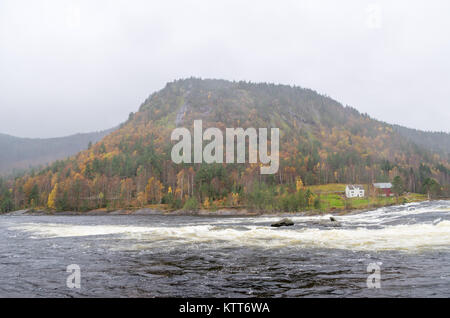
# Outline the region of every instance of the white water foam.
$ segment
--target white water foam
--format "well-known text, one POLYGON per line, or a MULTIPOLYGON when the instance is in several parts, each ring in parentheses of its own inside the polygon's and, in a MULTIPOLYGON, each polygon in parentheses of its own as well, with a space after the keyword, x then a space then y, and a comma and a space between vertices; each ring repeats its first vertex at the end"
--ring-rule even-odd
MULTIPOLYGON (((68 237, 99 236, 116 234, 124 240, 128 239, 139 240, 140 248, 150 248, 154 246, 172 246, 182 244, 208 243, 235 246, 251 246, 265 248, 295 247, 304 248, 331 248, 364 251, 399 250, 412 252, 428 249, 446 249, 450 247, 450 221, 442 221, 437 224, 420 224, 388 226, 378 229, 357 228, 353 229, 338 228, 330 229, 309 228, 295 229, 276 229, 265 226, 246 226, 246 230, 238 230, 231 227, 223 228, 211 225, 203 225, 172 227, 153 227, 139 226, 103 225, 88 226, 78 225, 29 223, 14 228, 41 237, 68 237)), ((131 249, 138 247, 125 244, 122 248, 131 249)))

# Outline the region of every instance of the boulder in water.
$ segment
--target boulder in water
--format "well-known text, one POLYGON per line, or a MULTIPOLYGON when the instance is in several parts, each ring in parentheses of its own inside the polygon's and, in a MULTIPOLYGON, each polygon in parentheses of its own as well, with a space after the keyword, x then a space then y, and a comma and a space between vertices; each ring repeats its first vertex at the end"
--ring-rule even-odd
POLYGON ((438 218, 434 220, 433 220, 432 224, 434 225, 438 225, 442 220, 442 218, 438 218))
POLYGON ((341 225, 341 223, 334 218, 332 217, 328 218, 330 219, 327 219, 312 221, 311 224, 326 227, 340 227, 341 225))
POLYGON ((285 218, 275 223, 271 224, 271 227, 276 227, 289 226, 293 226, 294 224, 295 223, 291 220, 287 218, 285 218))

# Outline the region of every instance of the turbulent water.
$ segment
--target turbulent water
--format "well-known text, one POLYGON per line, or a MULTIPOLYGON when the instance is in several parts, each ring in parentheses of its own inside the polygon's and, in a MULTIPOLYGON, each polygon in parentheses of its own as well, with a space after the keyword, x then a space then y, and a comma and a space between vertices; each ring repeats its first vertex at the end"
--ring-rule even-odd
POLYGON ((436 201, 385 208, 359 214, 336 217, 341 226, 336 227, 329 220, 329 216, 306 217, 298 216, 290 217, 296 224, 291 227, 274 228, 269 225, 281 218, 277 217, 232 218, 217 217, 151 216, 0 216, 0 296, 5 297, 285 297, 317 296, 328 297, 431 297, 450 297, 450 201, 436 201), (66 284, 69 274, 66 269, 69 264, 77 264, 81 271, 81 288, 69 289, 66 284), (376 263, 380 270, 380 288, 367 288, 368 265, 376 263))

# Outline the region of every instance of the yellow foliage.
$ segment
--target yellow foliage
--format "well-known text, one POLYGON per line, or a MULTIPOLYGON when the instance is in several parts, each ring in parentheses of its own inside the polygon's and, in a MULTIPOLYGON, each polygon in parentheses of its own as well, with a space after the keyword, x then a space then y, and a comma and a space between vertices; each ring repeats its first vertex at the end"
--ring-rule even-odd
POLYGON ((296 188, 297 192, 301 190, 303 187, 303 183, 300 177, 297 177, 296 182, 296 188))
POLYGON ((52 209, 56 209, 56 198, 58 190, 58 183, 56 183, 53 189, 49 195, 48 199, 47 206, 52 209))
POLYGON ((308 201, 309 206, 313 206, 315 200, 315 196, 313 195, 312 194, 309 198, 309 203, 308 201))
POLYGON ((143 192, 139 192, 137 196, 137 201, 140 207, 144 206, 146 202, 145 201, 145 193, 143 192))
POLYGON ((23 187, 24 192, 27 197, 29 197, 31 193, 33 187, 35 183, 33 179, 34 178, 29 178, 25 183, 23 187))
POLYGON ((232 204, 233 206, 237 206, 239 203, 239 193, 233 193, 231 194, 232 200, 232 204))
POLYGON ((210 206, 209 198, 207 196, 204 201, 203 205, 207 210, 210 206))
POLYGON ((153 177, 151 177, 148 181, 148 182, 145 189, 145 199, 147 202, 151 201, 155 201, 159 203, 161 202, 163 193, 163 186, 161 182, 153 177))

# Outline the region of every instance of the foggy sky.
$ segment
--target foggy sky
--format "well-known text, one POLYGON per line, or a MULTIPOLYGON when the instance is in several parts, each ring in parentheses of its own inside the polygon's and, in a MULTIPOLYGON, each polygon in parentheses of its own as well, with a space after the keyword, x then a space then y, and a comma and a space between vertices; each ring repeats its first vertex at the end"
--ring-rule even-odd
POLYGON ((303 1, 220 0, 190 1, 136 1, 0 0, 0 132, 25 137, 52 137, 109 128, 126 120, 130 111, 135 111, 149 94, 164 87, 166 82, 189 76, 290 84, 314 89, 375 118, 419 129, 450 132, 450 35, 450 1, 345 1, 303 1))

